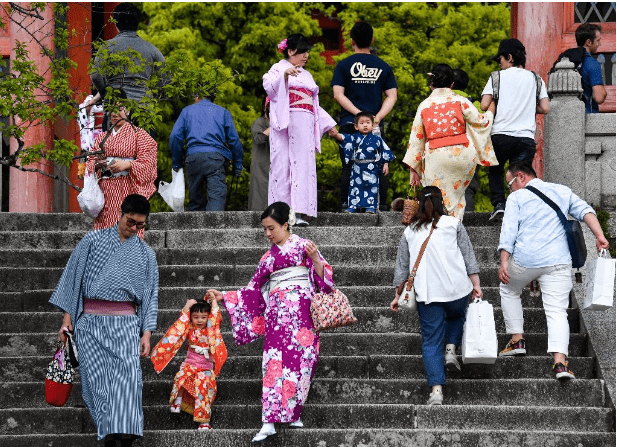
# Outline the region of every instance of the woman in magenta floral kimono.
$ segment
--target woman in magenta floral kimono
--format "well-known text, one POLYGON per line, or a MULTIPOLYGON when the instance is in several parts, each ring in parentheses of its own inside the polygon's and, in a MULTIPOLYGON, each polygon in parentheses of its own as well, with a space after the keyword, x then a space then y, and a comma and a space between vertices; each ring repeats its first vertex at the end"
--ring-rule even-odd
POLYGON ((261 219, 265 234, 272 245, 262 258, 253 277, 247 286, 237 291, 221 292, 212 289, 207 292, 215 295, 217 300, 223 300, 231 321, 234 339, 237 345, 248 344, 264 334, 262 406, 263 429, 253 438, 253 442, 260 442, 275 434, 274 423, 291 423, 290 427, 299 428, 303 427, 300 417, 306 400, 319 354, 319 335, 314 329, 310 313, 310 305, 314 294, 319 290, 329 294, 333 288, 332 270, 318 251, 315 243, 290 233, 291 227, 295 222, 295 214, 285 202, 274 202, 263 212, 261 219))

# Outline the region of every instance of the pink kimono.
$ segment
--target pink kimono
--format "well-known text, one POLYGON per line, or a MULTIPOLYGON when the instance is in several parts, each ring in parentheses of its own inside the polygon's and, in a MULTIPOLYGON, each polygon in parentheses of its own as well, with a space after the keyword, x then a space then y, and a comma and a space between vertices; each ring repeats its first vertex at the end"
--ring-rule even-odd
POLYGON ((270 116, 270 164, 268 204, 278 201, 288 203, 295 212, 313 216, 317 216, 317 184, 315 152, 321 152, 320 142, 322 135, 337 124, 327 112, 319 106, 318 95, 319 89, 309 72, 303 68, 298 76, 289 76, 286 85, 283 72, 293 65, 284 59, 273 65, 263 77, 263 85, 271 101, 270 116))

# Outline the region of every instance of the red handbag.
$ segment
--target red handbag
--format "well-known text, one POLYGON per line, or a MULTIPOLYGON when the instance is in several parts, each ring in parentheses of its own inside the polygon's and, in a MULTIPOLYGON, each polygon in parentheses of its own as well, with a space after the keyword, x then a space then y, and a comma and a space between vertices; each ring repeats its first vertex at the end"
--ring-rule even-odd
POLYGON ((66 349, 66 344, 59 341, 57 347, 54 357, 48 366, 45 383, 45 395, 47 403, 57 407, 62 406, 68 401, 73 385, 74 370, 69 361, 66 349))

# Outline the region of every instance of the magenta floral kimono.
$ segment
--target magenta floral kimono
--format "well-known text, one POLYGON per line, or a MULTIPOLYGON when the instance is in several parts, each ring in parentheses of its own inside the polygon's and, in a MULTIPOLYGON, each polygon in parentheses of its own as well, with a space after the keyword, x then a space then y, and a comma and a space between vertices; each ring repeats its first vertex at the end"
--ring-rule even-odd
POLYGON ((253 277, 247 286, 239 290, 224 293, 224 302, 231 321, 234 339, 237 345, 248 344, 264 334, 262 406, 262 422, 294 422, 300 418, 309 389, 319 353, 319 336, 313 327, 310 311, 311 298, 317 289, 329 294, 334 286, 331 266, 319 255, 324 266, 324 280, 316 274, 312 259, 306 253, 307 240, 292 234, 282 246, 274 245, 264 254, 253 277), (282 274, 289 276, 290 270, 292 275, 299 274, 296 278, 278 282, 273 278, 282 274))

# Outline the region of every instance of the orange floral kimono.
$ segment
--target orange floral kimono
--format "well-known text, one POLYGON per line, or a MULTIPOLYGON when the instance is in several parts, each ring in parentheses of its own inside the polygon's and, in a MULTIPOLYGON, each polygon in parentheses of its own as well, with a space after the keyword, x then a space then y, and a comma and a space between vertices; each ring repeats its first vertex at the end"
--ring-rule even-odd
POLYGON ((179 371, 175 376, 170 398, 171 406, 180 395, 182 399, 181 410, 194 415, 194 422, 209 423, 211 414, 211 408, 217 392, 216 378, 227 358, 227 350, 220 331, 220 326, 222 319, 219 307, 213 307, 206 327, 202 329, 195 329, 191 323, 189 312, 182 312, 180 317, 168 330, 154 348, 151 354, 151 360, 157 373, 161 372, 175 355, 187 338, 189 343, 186 361, 182 363, 179 371))
POLYGON ((402 161, 417 172, 423 186, 436 186, 440 188, 447 213, 462 221, 465 207, 465 191, 475 172, 477 165, 490 166, 498 164, 490 139, 493 117, 492 112, 480 113, 470 101, 446 88, 437 88, 419 106, 412 127, 406 154, 402 161))

